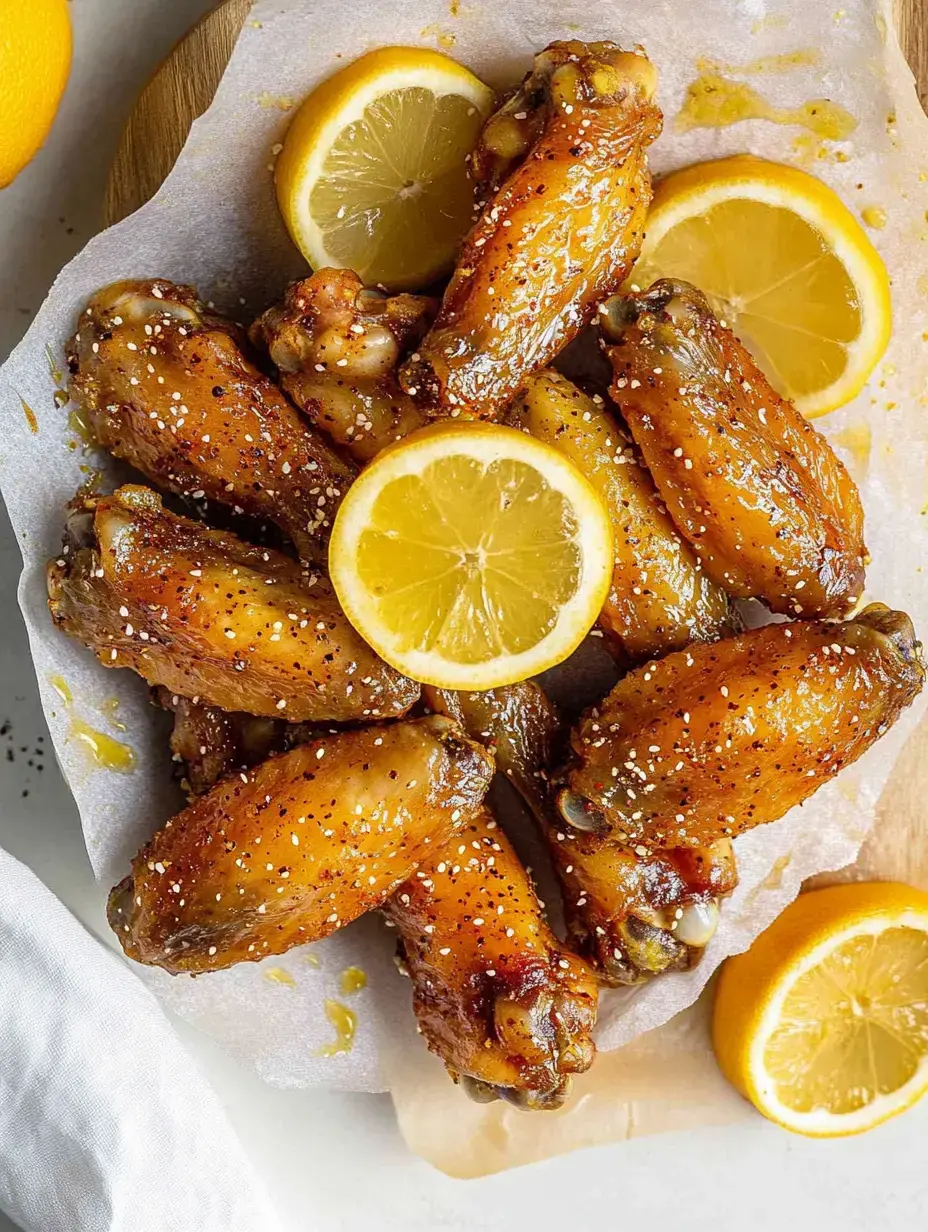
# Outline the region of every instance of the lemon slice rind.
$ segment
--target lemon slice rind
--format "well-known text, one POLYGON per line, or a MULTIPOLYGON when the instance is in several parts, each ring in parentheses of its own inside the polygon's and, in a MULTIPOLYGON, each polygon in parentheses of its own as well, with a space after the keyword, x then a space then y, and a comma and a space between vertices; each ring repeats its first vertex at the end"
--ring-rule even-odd
POLYGON ((553 448, 512 428, 496 425, 460 422, 423 429, 381 453, 352 485, 337 515, 330 544, 329 573, 343 610, 352 624, 387 663, 419 682, 449 689, 483 690, 524 680, 568 658, 594 625, 605 600, 613 570, 612 527, 601 499, 583 475, 553 448), (379 621, 376 602, 357 573, 355 556, 361 535, 372 523, 374 506, 386 486, 409 475, 420 475, 430 464, 462 456, 486 465, 510 458, 531 465, 552 489, 562 494, 571 505, 578 529, 573 541, 581 546, 581 573, 574 594, 561 606, 555 626, 530 648, 516 653, 504 653, 480 663, 457 663, 435 652, 401 645, 401 638, 379 621))

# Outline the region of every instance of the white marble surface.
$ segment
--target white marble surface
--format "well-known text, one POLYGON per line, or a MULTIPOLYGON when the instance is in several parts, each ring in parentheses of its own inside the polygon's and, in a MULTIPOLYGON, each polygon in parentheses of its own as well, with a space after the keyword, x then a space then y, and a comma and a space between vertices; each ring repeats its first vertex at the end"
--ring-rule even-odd
MULTIPOLYGON (((188 1045, 206 1069, 295 1232, 346 1232, 436 1229, 501 1232, 516 1223, 553 1230, 567 1224, 581 1230, 635 1223, 690 1232, 779 1232, 787 1224, 828 1232, 887 1232, 923 1226, 928 1190, 923 1148, 928 1127, 928 1103, 868 1136, 822 1144, 793 1138, 759 1120, 736 1128, 668 1136, 583 1153, 482 1181, 451 1182, 408 1154, 396 1132, 387 1098, 273 1091, 220 1053, 211 1043, 180 1026, 188 1045)), ((121 124, 146 77, 184 30, 211 6, 209 0, 72 0, 77 57, 66 100, 49 145, 13 186, 0 194, 0 359, 17 342, 60 266, 98 229, 106 172, 121 124)), ((101 894, 91 877, 74 808, 55 766, 35 755, 47 739, 15 597, 20 555, 0 510, 0 728, 9 719, 13 730, 0 738, 0 843, 33 868, 89 928, 105 936, 101 894)), ((146 1232, 163 1232, 156 1219, 146 1232)), ((11 1228, 0 1215, 0 1232, 11 1228)))

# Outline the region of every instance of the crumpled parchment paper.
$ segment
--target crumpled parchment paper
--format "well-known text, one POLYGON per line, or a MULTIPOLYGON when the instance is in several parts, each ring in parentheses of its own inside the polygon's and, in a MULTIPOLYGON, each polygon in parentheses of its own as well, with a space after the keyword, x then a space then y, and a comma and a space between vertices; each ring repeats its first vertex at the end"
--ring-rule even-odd
MULTIPOLYGON (((856 214, 872 206, 885 211, 885 225, 871 233, 892 274, 896 325, 890 350, 856 402, 820 422, 861 485, 872 557, 866 595, 906 609, 923 632, 928 628, 928 226, 928 128, 881 0, 844 0, 842 9, 790 0, 653 0, 645 6, 632 0, 354 0, 258 0, 211 108, 194 126, 179 162, 158 196, 131 218, 94 239, 62 273, 26 337, 0 372, 0 484, 25 558, 20 597, 54 745, 78 803, 89 853, 103 892, 124 874, 136 848, 180 806, 170 775, 166 720, 148 705, 146 687, 129 672, 109 672, 52 627, 46 608, 44 566, 59 548, 64 505, 93 470, 107 487, 119 480, 119 467, 82 446, 54 398, 62 383, 63 345, 89 295, 116 278, 161 276, 193 283, 220 308, 248 322, 306 268, 286 237, 273 200, 271 167, 293 106, 323 77, 366 50, 387 43, 439 45, 498 87, 519 79, 536 51, 554 38, 609 38, 644 45, 658 68, 665 129, 651 156, 654 172, 743 150, 806 166, 835 188, 856 214), (779 108, 796 108, 817 97, 841 104, 857 122, 843 140, 823 140, 799 126, 758 120, 683 132, 675 121, 701 58, 709 58, 779 108), (75 718, 130 744, 137 755, 134 774, 122 775, 95 767, 75 731, 75 718), (63 680, 74 699, 67 705, 59 694, 63 680)), ((704 1026, 705 1004, 662 1026, 693 1003, 724 956, 743 950, 794 896, 805 877, 853 862, 898 754, 926 708, 923 698, 869 754, 783 820, 737 839, 741 885, 724 909, 720 930, 698 969, 603 997, 598 1039, 603 1056, 579 1085, 579 1097, 560 1113, 527 1117, 503 1106, 470 1106, 416 1037, 407 986, 392 969, 392 937, 371 917, 316 946, 195 979, 137 968, 164 1001, 278 1085, 393 1091, 404 1131, 415 1149, 449 1171, 471 1176, 581 1145, 664 1128, 730 1119, 744 1108, 714 1071, 704 1026), (324 1058, 318 1050, 335 1036, 323 1003, 341 1000, 359 1015, 352 1051, 324 1058), (340 972, 351 964, 367 971, 368 987, 350 997, 341 990, 340 972)))

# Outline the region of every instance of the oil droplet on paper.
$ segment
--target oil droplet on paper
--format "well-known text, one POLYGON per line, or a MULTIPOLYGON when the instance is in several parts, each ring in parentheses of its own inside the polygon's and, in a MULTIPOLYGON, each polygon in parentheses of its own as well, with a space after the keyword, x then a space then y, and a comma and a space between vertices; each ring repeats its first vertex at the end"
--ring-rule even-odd
POLYGON ((290 111, 295 105, 295 100, 289 96, 275 96, 265 91, 255 97, 258 105, 264 109, 275 109, 284 112, 290 111))
POLYGON ((73 701, 73 695, 70 687, 61 675, 54 675, 49 677, 49 683, 58 694, 65 705, 70 705, 73 701))
POLYGON ((77 741, 97 767, 123 774, 132 773, 135 768, 136 758, 133 748, 93 728, 77 717, 72 716, 67 739, 77 741))
POLYGON ((737 75, 748 74, 766 74, 785 73, 797 68, 819 65, 822 54, 815 48, 803 48, 790 52, 763 56, 740 65, 722 64, 706 60, 697 60, 697 69, 701 72, 712 70, 727 72, 737 75))
POLYGON ((847 137, 856 129, 858 122, 848 111, 827 99, 814 99, 794 109, 777 108, 750 86, 723 76, 714 65, 701 61, 696 64, 701 74, 688 87, 686 98, 676 120, 677 129, 684 131, 699 127, 722 127, 751 119, 762 119, 784 125, 799 125, 825 140, 839 140, 847 137))
POLYGON ((367 975, 363 970, 354 966, 346 968, 341 974, 340 981, 341 992, 345 995, 353 995, 364 989, 367 985, 367 975))
POLYGON ((67 420, 69 430, 73 433, 77 440, 71 443, 71 448, 76 448, 78 441, 86 449, 94 448, 95 444, 89 423, 80 408, 72 408, 69 412, 67 420))
POLYGON ((127 732, 127 725, 118 718, 118 713, 120 702, 118 698, 114 696, 105 700, 100 707, 101 712, 106 715, 111 726, 116 730, 120 732, 127 732))
POLYGON ((864 423, 849 426, 836 433, 833 439, 836 445, 848 451, 857 478, 861 478, 866 474, 869 464, 872 446, 872 431, 869 424, 864 423))
POLYGON ((452 48, 456 42, 456 36, 452 33, 443 31, 438 24, 434 23, 423 28, 420 32, 420 38, 427 38, 434 37, 438 46, 446 50, 452 48))
POLYGON ((296 981, 292 975, 286 970, 280 967, 271 967, 264 972, 264 978, 271 983, 282 986, 291 987, 296 987, 296 981))
POLYGON ((336 1033, 335 1042, 321 1046, 316 1055, 322 1057, 331 1057, 344 1053, 350 1052, 353 1046, 357 1025, 357 1014, 336 1000, 327 1000, 323 1003, 327 1018, 334 1028, 336 1033))
MULTIPOLYGON (((130 746, 92 727, 77 716, 72 715, 66 738, 67 742, 76 741, 96 767, 127 775, 135 770, 136 753, 130 746)), ((49 676, 49 683, 67 708, 73 704, 73 693, 68 683, 59 675, 49 676)))
POLYGON ((758 886, 759 890, 775 890, 782 888, 783 875, 791 862, 791 854, 786 854, 777 858, 764 879, 758 886))
POLYGON ((322 964, 321 959, 314 952, 309 952, 302 958, 306 965, 315 968, 321 968, 322 964))
POLYGON ((38 434, 39 430, 39 425, 35 414, 33 410, 25 400, 20 395, 20 400, 25 417, 30 430, 34 434, 38 434))
POLYGON ((64 380, 64 376, 55 359, 54 353, 50 344, 46 342, 45 349, 49 372, 56 385, 62 385, 64 380))
POLYGON ((866 225, 874 229, 883 229, 886 225, 888 218, 887 210, 883 207, 878 205, 872 205, 864 208, 861 212, 861 216, 866 225))

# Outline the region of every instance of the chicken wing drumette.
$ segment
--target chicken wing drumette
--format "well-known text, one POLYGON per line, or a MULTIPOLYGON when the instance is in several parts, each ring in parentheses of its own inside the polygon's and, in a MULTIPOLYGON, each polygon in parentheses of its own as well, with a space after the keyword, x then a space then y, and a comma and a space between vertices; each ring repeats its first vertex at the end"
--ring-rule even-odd
POLYGON ((434 414, 492 417, 512 399, 530 373, 546 365, 590 320, 598 300, 621 286, 639 252, 651 191, 645 151, 660 131, 661 113, 652 102, 657 72, 644 54, 625 52, 612 43, 585 43, 557 42, 538 55, 519 92, 486 123, 474 159, 474 170, 489 200, 465 243, 435 324, 401 371, 402 386, 434 414))
POLYGON ((482 808, 441 851, 436 850, 386 904, 385 915, 399 932, 401 954, 413 984, 413 1001, 419 1028, 430 1049, 442 1058, 452 1076, 477 1100, 502 1098, 521 1107, 534 1109, 559 1107, 570 1090, 570 1075, 589 1069, 596 1051, 590 1034, 595 1021, 598 996, 597 979, 587 965, 558 942, 546 922, 529 877, 508 840, 487 810, 482 808))
POLYGON ((380 906, 432 850, 447 842, 481 803, 493 773, 493 760, 452 722, 437 716, 421 720, 355 730, 318 738, 219 783, 169 822, 134 858, 131 874, 110 894, 109 921, 130 958, 174 972, 203 972, 281 953, 293 946, 325 937, 365 912, 380 906))
POLYGON ((309 573, 289 558, 169 513, 151 489, 125 486, 109 497, 77 498, 68 523, 63 554, 48 566, 49 606, 54 620, 63 630, 92 649, 106 667, 131 667, 150 683, 224 709, 292 720, 361 721, 404 714, 419 696, 419 686, 384 663, 348 623, 327 580, 309 573))
POLYGON ((572 735, 573 757, 558 802, 566 822, 645 850, 705 846, 780 817, 865 752, 890 727, 921 690, 926 673, 910 619, 904 614, 873 603, 850 622, 772 624, 711 645, 698 644, 629 673, 597 708, 588 714, 572 735))
POLYGON ((94 295, 69 346, 70 394, 88 416, 97 443, 135 466, 158 487, 191 499, 213 501, 279 526, 305 558, 315 558, 354 472, 304 420, 279 389, 244 356, 242 330, 205 308, 193 289, 160 280, 115 283, 94 295))
POLYGON ((560 885, 571 939, 594 963, 608 984, 629 984, 670 969, 695 966, 717 928, 720 901, 737 886, 737 869, 730 841, 726 838, 706 849, 685 849, 655 853, 616 844, 573 828, 556 815, 547 772, 561 755, 564 734, 557 710, 538 685, 528 681, 504 689, 463 695, 426 688, 423 696, 432 709, 456 718, 471 737, 484 743, 494 754, 497 767, 523 796, 546 840, 560 885))
POLYGON ((388 297, 367 288, 353 271, 326 268, 289 287, 281 304, 268 310, 253 326, 250 334, 255 344, 266 349, 279 371, 282 388, 318 427, 360 463, 368 462, 381 448, 427 422, 414 400, 400 388, 395 372, 400 359, 422 339, 435 315, 438 303, 429 297, 405 294, 388 297))
POLYGON ((634 447, 602 402, 588 397, 558 372, 547 369, 530 377, 511 414, 512 422, 555 447, 577 465, 602 496, 613 525, 615 549, 613 580, 598 623, 622 658, 634 662, 680 648, 695 640, 712 640, 732 629, 734 618, 724 591, 708 578, 688 544, 680 537, 634 447))
POLYGON ((806 618, 844 616, 863 591, 866 554, 863 539, 863 512, 856 486, 826 440, 772 386, 739 340, 714 317, 704 296, 687 284, 663 279, 645 293, 611 299, 599 308, 604 345, 614 370, 613 394, 675 523, 693 546, 710 577, 735 597, 760 599, 773 611, 806 618))

